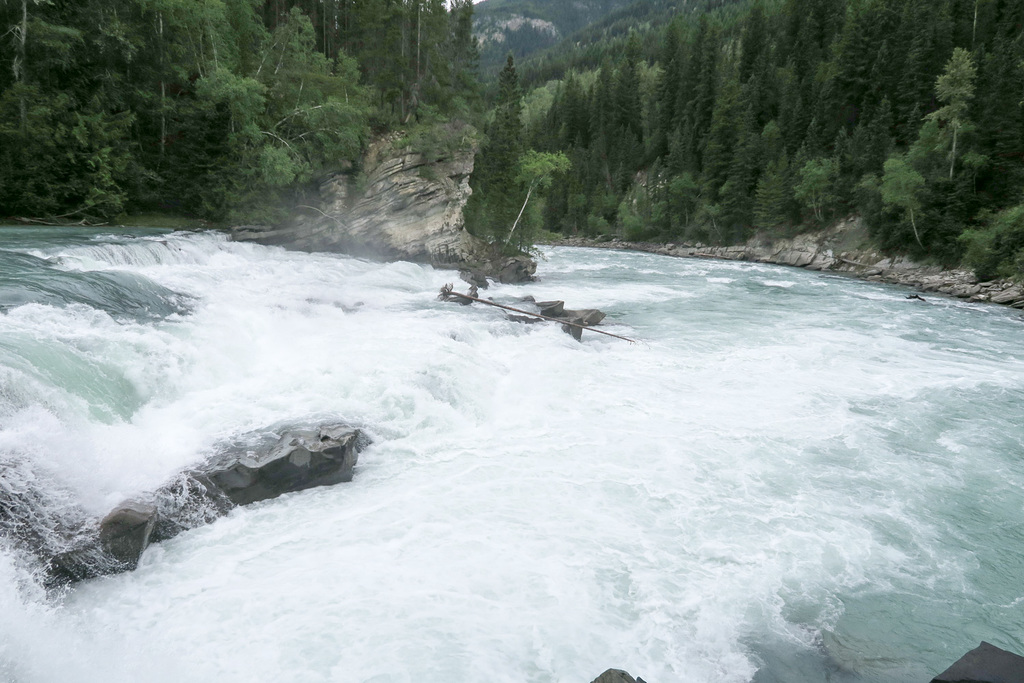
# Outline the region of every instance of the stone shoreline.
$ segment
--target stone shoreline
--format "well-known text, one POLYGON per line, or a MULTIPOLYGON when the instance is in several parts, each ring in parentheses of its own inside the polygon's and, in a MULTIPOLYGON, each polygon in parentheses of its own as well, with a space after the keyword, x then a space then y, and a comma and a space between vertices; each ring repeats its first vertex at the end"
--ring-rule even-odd
POLYGON ((679 257, 693 257, 755 262, 806 268, 811 270, 840 273, 865 280, 907 286, 922 292, 931 292, 969 301, 994 303, 1024 309, 1024 287, 1019 283, 1009 280, 979 281, 972 271, 963 269, 945 269, 939 266, 919 264, 904 257, 888 257, 866 246, 866 233, 858 217, 842 220, 825 230, 799 235, 793 238, 777 239, 755 236, 744 244, 731 246, 708 246, 697 243, 665 243, 629 242, 616 239, 606 242, 599 242, 588 238, 572 237, 551 242, 555 245, 630 250, 679 257))

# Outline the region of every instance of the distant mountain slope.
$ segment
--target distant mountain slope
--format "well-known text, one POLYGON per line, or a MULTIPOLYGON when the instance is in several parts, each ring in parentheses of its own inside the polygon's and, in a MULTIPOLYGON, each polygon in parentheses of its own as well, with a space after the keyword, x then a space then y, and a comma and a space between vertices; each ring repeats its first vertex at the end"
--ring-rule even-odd
POLYGON ((644 58, 653 61, 659 48, 664 28, 678 15, 706 12, 741 12, 750 0, 634 0, 632 2, 609 12, 601 18, 583 27, 553 45, 535 51, 524 60, 517 62, 523 83, 527 86, 539 85, 549 80, 562 78, 568 69, 585 70, 597 68, 605 56, 620 55, 631 30, 637 32, 641 39, 644 58))
POLYGON ((567 68, 582 69, 596 68, 605 54, 619 54, 630 31, 638 32, 644 45, 645 58, 653 59, 662 29, 677 15, 735 9, 739 12, 750 0, 485 0, 474 7, 474 30, 480 42, 481 70, 485 80, 497 73, 509 52, 514 55, 525 86, 536 85, 553 78, 561 78, 567 68))
POLYGON ((500 67, 508 53, 512 52, 517 61, 539 50, 550 47, 571 34, 631 4, 635 0, 485 0, 474 7, 474 31, 480 42, 480 63, 482 71, 486 73, 500 67))

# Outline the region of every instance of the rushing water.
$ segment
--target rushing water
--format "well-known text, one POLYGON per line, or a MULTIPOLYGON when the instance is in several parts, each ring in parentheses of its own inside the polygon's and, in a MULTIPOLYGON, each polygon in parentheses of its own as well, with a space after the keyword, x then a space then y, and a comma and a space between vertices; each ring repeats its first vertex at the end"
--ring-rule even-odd
POLYGON ((509 323, 497 309, 437 303, 435 293, 453 274, 407 263, 386 264, 230 243, 222 235, 140 231, 118 235, 9 227, 0 231, 0 487, 43 490, 52 506, 77 505, 98 516, 131 494, 152 489, 234 437, 287 423, 342 419, 364 428, 376 441, 361 457, 354 482, 264 501, 147 550, 137 571, 83 583, 66 595, 46 595, 14 548, 0 543, 0 681, 98 681, 583 682, 614 665, 653 682, 927 681, 983 639, 1019 653, 1024 632, 1024 468, 1024 325, 1017 311, 945 300, 907 301, 903 290, 792 269, 564 247, 546 252, 537 284, 493 287, 487 294, 510 304, 527 294, 607 311, 609 330, 642 340, 638 346, 588 333, 579 344, 554 326, 509 323))

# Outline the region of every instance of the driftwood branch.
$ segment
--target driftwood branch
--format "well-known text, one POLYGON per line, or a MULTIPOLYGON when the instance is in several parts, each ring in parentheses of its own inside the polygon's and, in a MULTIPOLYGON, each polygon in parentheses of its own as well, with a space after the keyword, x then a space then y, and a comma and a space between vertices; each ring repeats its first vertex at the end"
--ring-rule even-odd
POLYGON ((336 217, 331 215, 316 207, 308 205, 298 205, 298 208, 305 208, 310 209, 316 211, 325 217, 335 221, 340 227, 344 227, 344 223, 336 217))
POLYGON ((500 304, 493 301, 472 296, 453 291, 453 284, 448 284, 441 288, 438 298, 444 301, 451 299, 456 299, 481 303, 536 318, 591 331, 626 341, 632 344, 639 343, 635 340, 605 331, 595 329, 594 327, 558 318, 547 316, 500 304))

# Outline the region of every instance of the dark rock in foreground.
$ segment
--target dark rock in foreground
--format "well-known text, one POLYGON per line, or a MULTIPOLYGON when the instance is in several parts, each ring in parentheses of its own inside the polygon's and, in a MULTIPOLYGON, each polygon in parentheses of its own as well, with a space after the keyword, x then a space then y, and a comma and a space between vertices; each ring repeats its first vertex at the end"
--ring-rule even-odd
POLYGON ((965 655, 948 669, 934 678, 932 683, 1024 683, 1024 658, 983 641, 979 646, 965 655))
POLYGON ((287 431, 272 443, 256 449, 237 448, 216 456, 200 466, 180 473, 174 479, 153 492, 122 503, 100 520, 89 517, 79 506, 69 504, 49 487, 46 495, 28 488, 18 493, 0 490, 0 533, 38 560, 45 570, 45 584, 54 587, 100 576, 134 569, 147 546, 208 523, 237 506, 273 498, 288 492, 351 481, 359 450, 369 443, 359 430, 343 425, 329 425, 318 428, 287 431))
POLYGON ((118 563, 131 568, 135 567, 142 552, 149 544, 151 535, 158 516, 157 508, 153 505, 137 501, 125 501, 100 521, 99 542, 104 552, 118 563))
POLYGON ((630 674, 622 670, 614 669, 608 669, 591 683, 645 683, 642 678, 638 678, 634 679, 630 674))
POLYGON ((236 457, 213 467, 210 471, 197 473, 197 477, 206 477, 236 505, 244 505, 278 496, 287 492, 351 481, 357 458, 356 445, 359 439, 359 432, 344 426, 331 426, 318 429, 286 432, 270 451, 262 455, 236 457))

